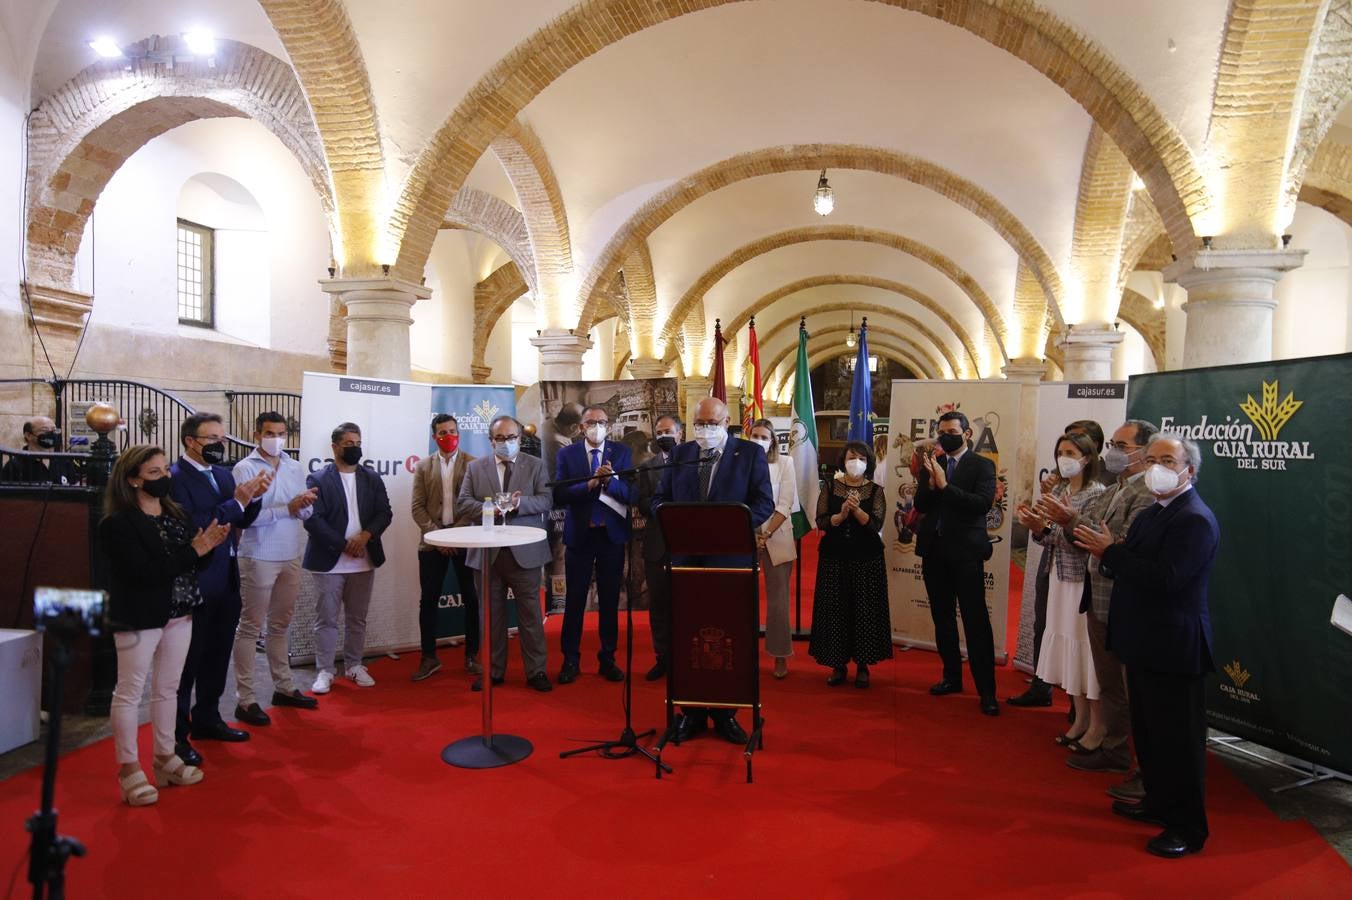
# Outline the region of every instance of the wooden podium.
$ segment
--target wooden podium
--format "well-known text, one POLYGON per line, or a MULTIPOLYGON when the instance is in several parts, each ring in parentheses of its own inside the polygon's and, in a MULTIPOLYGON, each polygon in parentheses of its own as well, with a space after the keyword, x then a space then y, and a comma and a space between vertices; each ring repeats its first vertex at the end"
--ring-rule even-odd
POLYGON ((667 502, 656 511, 670 557, 666 568, 671 588, 669 646, 663 649, 668 663, 667 699, 667 729, 655 747, 660 764, 662 750, 675 733, 675 706, 753 710, 748 741, 744 749, 748 783, 752 782, 752 758, 755 750, 763 747, 763 724, 759 691, 759 609, 758 550, 749 507, 739 503, 667 502))

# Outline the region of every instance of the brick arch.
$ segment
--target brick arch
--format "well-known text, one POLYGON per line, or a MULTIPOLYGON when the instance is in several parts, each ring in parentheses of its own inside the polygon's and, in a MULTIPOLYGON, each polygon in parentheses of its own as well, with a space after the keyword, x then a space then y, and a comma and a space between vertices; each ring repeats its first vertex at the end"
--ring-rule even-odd
POLYGON ((1071 268, 1075 273, 1084 297, 1083 309, 1076 311, 1075 321, 1053 320, 1054 325, 1073 325, 1085 322, 1109 322, 1119 296, 1118 285, 1124 235, 1133 196, 1132 187, 1134 174, 1126 158, 1101 128, 1095 126, 1091 130, 1084 154, 1077 200, 1071 254, 1071 268))
MULTIPOLYGON (((122 60, 92 64, 45 100, 29 119, 28 204, 26 215, 26 252, 30 280, 65 289, 71 284, 75 259, 89 217, 103 189, 125 160, 149 141, 185 123, 205 118, 248 117, 262 124, 294 154, 313 185, 328 216, 331 239, 338 239, 334 197, 322 146, 301 88, 287 63, 253 46, 219 39, 213 68, 204 62, 177 60, 172 69, 139 57, 127 73, 122 60)), ((172 39, 152 37, 135 45, 141 55, 172 39)))
POLYGON ((852 241, 877 244, 905 253, 931 266, 957 285, 981 311, 991 329, 1004 361, 1008 360, 1004 339, 1006 331, 1003 319, 989 297, 973 278, 950 259, 918 241, 888 232, 845 225, 837 226, 811 226, 777 233, 745 245, 714 264, 689 288, 673 309, 660 334, 662 343, 669 343, 690 309, 712 286, 737 267, 761 255, 782 247, 817 241, 852 241))
POLYGON ((520 297, 529 292, 529 288, 518 265, 514 262, 509 262, 501 266, 474 287, 474 333, 472 346, 471 370, 477 383, 486 383, 492 369, 486 365, 486 346, 493 330, 500 319, 520 297))
POLYGON ((1308 167, 1298 196, 1298 200, 1328 211, 1347 224, 1352 225, 1352 147, 1327 140, 1321 146, 1308 167))
MULTIPOLYGON (((400 277, 417 277, 430 252, 438 223, 478 157, 527 104, 560 76, 610 44, 675 18, 736 0, 584 0, 515 47, 472 88, 431 139, 406 180, 388 223, 390 244, 400 247, 395 268, 400 277)), ((1030 0, 871 0, 935 18, 966 31, 1025 62, 1060 87, 1112 136, 1149 188, 1176 244, 1187 246, 1194 242, 1191 217, 1207 209, 1211 202, 1190 148, 1141 87, 1094 42, 1030 0)))
POLYGON ((833 144, 805 144, 764 149, 738 155, 707 167, 661 191, 630 217, 602 251, 579 291, 583 304, 580 320, 585 323, 591 314, 596 287, 612 276, 620 262, 646 245, 647 238, 663 224, 697 199, 743 180, 780 173, 826 169, 862 171, 897 177, 937 193, 979 217, 1007 242, 1038 280, 1052 314, 1060 321, 1059 300, 1062 289, 1059 273, 1044 249, 1021 222, 994 197, 970 181, 927 160, 883 148, 833 144))
POLYGON ((521 212, 492 194, 474 188, 465 188, 457 194, 445 217, 443 227, 447 228, 472 231, 487 237, 502 248, 519 269, 529 289, 534 292, 536 288, 536 264, 527 228, 521 212))
MULTIPOLYGON (((759 314, 779 300, 805 290, 822 286, 851 285, 875 288, 892 292, 917 302, 941 319, 962 345, 971 362, 973 371, 979 371, 978 358, 975 345, 966 331, 948 312, 942 305, 928 295, 906 284, 871 276, 834 274, 800 279, 766 294, 731 319, 728 326, 728 332, 734 334, 753 316, 759 314)), ((674 354, 670 348, 667 355, 669 360, 674 354)), ((954 364, 954 372, 959 368, 954 364)))
POLYGON ((1137 192, 1132 198, 1122 236, 1122 248, 1118 271, 1118 290, 1125 288, 1126 281, 1150 251, 1162 241, 1167 244, 1168 237, 1157 212, 1147 198, 1137 192))
MULTIPOLYGON (((870 319, 869 333, 894 333, 877 324, 880 320, 886 323, 894 322, 915 331, 937 349, 956 378, 958 373, 957 359, 951 351, 947 343, 921 322, 913 317, 881 304, 840 302, 814 307, 808 315, 814 316, 834 312, 854 312, 857 318, 864 315, 870 319)), ((767 346, 781 334, 790 328, 796 329, 804 316, 798 315, 787 317, 767 329, 757 330, 758 342, 763 346, 767 346)), ((943 373, 936 360, 935 373, 943 373)))
POLYGON ((1123 291, 1117 314, 1117 317, 1131 326, 1140 334, 1151 351, 1158 371, 1164 371, 1166 358, 1166 315, 1163 309, 1158 309, 1144 296, 1133 290, 1128 289, 1123 291))
MULTIPOLYGON (((374 98, 362 54, 342 0, 258 0, 281 41, 308 102, 332 176, 337 207, 341 210, 334 255, 345 276, 375 275, 380 263, 394 262, 391 250, 384 251, 390 258, 381 259, 382 219, 386 213, 384 161, 374 98)), ((434 239, 439 220, 432 223, 434 239)))
MULTIPOLYGON (((878 356, 884 356, 906 367, 910 373, 920 380, 929 379, 924 373, 921 365, 910 355, 903 350, 895 348, 888 344, 880 343, 876 348, 871 342, 870 350, 876 350, 878 356)), ((840 355, 838 351, 828 348, 822 348, 808 354, 808 366, 810 371, 830 359, 840 355)), ((780 394, 788 383, 788 377, 777 386, 776 395, 780 394)))
POLYGON ((1318 165, 1317 160, 1329 131, 1341 110, 1352 100, 1352 0, 1330 0, 1323 20, 1318 26, 1318 35, 1310 58, 1299 109, 1299 124, 1287 171, 1287 201, 1293 206, 1296 199, 1307 200, 1301 194, 1312 169, 1318 165))
POLYGON ((523 122, 517 120, 490 145, 516 193, 535 259, 537 278, 569 274, 573 268, 569 227, 561 192, 551 165, 538 136, 523 122))
MULTIPOLYGON (((905 348, 908 353, 919 362, 919 368, 927 378, 938 378, 941 368, 935 358, 911 336, 886 326, 876 326, 870 323, 868 330, 870 350, 877 342, 898 349, 905 348)), ((814 343, 825 341, 830 337, 834 346, 844 348, 844 337, 849 331, 848 326, 837 326, 831 325, 816 331, 809 331, 808 347, 811 354, 814 343)), ((777 353, 764 372, 775 372, 784 361, 797 352, 798 343, 794 341, 777 353)))

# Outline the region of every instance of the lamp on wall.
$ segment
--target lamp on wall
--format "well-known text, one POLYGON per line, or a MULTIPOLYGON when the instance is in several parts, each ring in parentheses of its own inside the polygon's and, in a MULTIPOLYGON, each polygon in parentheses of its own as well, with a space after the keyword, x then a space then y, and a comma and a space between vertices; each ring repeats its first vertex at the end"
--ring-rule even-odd
POLYGON ((849 331, 845 340, 846 347, 853 349, 857 344, 857 339, 853 323, 853 316, 851 311, 851 322, 849 331))
POLYGON ((822 217, 830 215, 834 208, 834 193, 828 182, 825 168, 821 172, 813 200, 814 211, 822 217))
POLYGON ((102 36, 88 42, 88 46, 101 58, 106 59, 122 58, 124 54, 120 46, 113 38, 106 36, 102 36))

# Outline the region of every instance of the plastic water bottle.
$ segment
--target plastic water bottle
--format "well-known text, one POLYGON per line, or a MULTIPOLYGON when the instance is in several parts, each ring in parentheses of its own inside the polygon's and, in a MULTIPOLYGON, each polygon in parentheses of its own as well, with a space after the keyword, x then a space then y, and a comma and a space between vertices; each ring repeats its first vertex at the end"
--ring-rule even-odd
POLYGON ((491 497, 486 497, 483 502, 481 517, 482 528, 487 529, 493 529, 495 518, 495 507, 491 497))

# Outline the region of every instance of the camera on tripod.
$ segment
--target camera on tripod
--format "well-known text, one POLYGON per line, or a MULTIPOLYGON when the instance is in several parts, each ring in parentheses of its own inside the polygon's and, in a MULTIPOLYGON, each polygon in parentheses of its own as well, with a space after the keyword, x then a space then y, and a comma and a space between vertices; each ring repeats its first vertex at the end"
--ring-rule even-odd
POLYGON ((106 592, 98 590, 45 587, 36 587, 34 597, 34 621, 36 630, 54 632, 65 635, 87 634, 98 637, 107 629, 106 615, 106 592))

